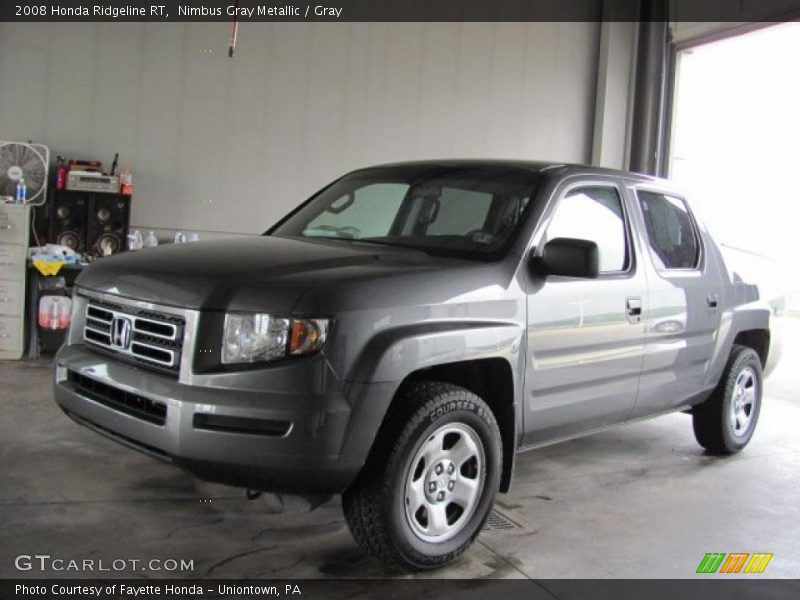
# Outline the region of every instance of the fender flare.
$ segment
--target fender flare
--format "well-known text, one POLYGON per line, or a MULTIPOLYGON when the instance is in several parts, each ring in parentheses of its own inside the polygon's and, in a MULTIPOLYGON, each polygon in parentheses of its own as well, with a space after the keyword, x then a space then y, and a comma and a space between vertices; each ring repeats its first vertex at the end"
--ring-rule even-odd
POLYGON ((522 430, 522 375, 525 365, 524 328, 515 323, 491 321, 444 321, 433 323, 421 323, 385 330, 375 336, 366 344, 346 379, 347 395, 352 401, 352 416, 344 437, 341 457, 357 462, 365 463, 399 387, 406 378, 419 370, 459 362, 492 358, 503 358, 511 366, 514 406, 513 439, 508 464, 504 459, 504 479, 509 479, 522 430))

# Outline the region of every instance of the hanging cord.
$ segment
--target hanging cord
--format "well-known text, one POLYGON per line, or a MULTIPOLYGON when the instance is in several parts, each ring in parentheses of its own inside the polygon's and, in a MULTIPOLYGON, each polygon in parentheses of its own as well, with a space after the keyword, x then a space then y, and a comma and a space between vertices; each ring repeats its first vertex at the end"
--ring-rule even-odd
POLYGON ((35 215, 36 207, 31 205, 31 221, 30 225, 32 234, 36 243, 36 247, 41 247, 40 241, 35 228, 35 215))

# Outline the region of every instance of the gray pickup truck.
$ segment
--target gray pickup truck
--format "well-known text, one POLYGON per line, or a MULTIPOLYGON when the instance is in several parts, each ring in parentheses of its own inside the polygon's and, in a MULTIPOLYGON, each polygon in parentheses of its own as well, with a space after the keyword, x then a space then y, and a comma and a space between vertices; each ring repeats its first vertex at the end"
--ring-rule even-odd
POLYGON ((478 535, 498 493, 509 490, 516 453, 618 424, 675 411, 690 412, 697 441, 712 454, 736 453, 748 443, 757 424, 770 349, 770 312, 751 285, 726 268, 719 250, 680 194, 665 181, 628 173, 573 165, 504 161, 432 161, 386 165, 355 171, 331 183, 260 236, 145 249, 99 260, 79 277, 69 338, 56 357, 55 401, 73 420, 125 445, 178 465, 203 479, 261 491, 316 497, 342 493, 345 518, 359 545, 395 567, 412 570, 439 567, 461 554, 478 535))

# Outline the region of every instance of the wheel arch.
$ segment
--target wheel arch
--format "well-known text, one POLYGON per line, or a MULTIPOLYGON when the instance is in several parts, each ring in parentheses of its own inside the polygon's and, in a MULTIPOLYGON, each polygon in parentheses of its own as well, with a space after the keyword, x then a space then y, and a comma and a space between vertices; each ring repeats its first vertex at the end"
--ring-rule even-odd
POLYGON ((733 342, 734 345, 739 345, 748 347, 752 349, 758 354, 762 368, 766 366, 769 357, 770 343, 770 331, 767 329, 748 329, 750 330, 739 331, 736 335, 733 342))
POLYGON ((769 308, 763 303, 759 301, 749 303, 736 306, 723 314, 715 348, 711 360, 707 381, 711 387, 717 385, 721 378, 733 347, 738 344, 754 349, 759 357, 765 376, 769 374, 776 364, 780 356, 779 345, 772 329, 772 321, 769 308))
POLYGON ((387 438, 402 419, 402 415, 412 408, 399 405, 400 393, 406 383, 417 381, 432 381, 452 384, 465 388, 483 399, 491 408, 500 429, 503 460, 500 487, 500 492, 507 492, 510 488, 518 439, 518 421, 516 413, 515 386, 512 366, 507 359, 500 357, 490 357, 438 364, 418 369, 408 374, 398 387, 385 415, 370 451, 372 455, 378 448, 379 440, 387 438))

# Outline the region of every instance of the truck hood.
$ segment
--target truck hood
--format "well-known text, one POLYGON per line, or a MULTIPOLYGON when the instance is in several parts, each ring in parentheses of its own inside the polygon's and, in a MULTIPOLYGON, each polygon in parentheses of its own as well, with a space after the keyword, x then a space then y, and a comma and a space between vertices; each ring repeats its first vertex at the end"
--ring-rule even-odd
POLYGON ((217 310, 271 311, 278 313, 289 313, 303 294, 321 281, 334 282, 338 275, 359 273, 359 278, 402 272, 431 270, 439 262, 418 251, 361 244, 350 244, 260 236, 164 246, 139 250, 104 258, 87 267, 77 280, 76 285, 80 288, 158 304, 194 309, 217 310))

